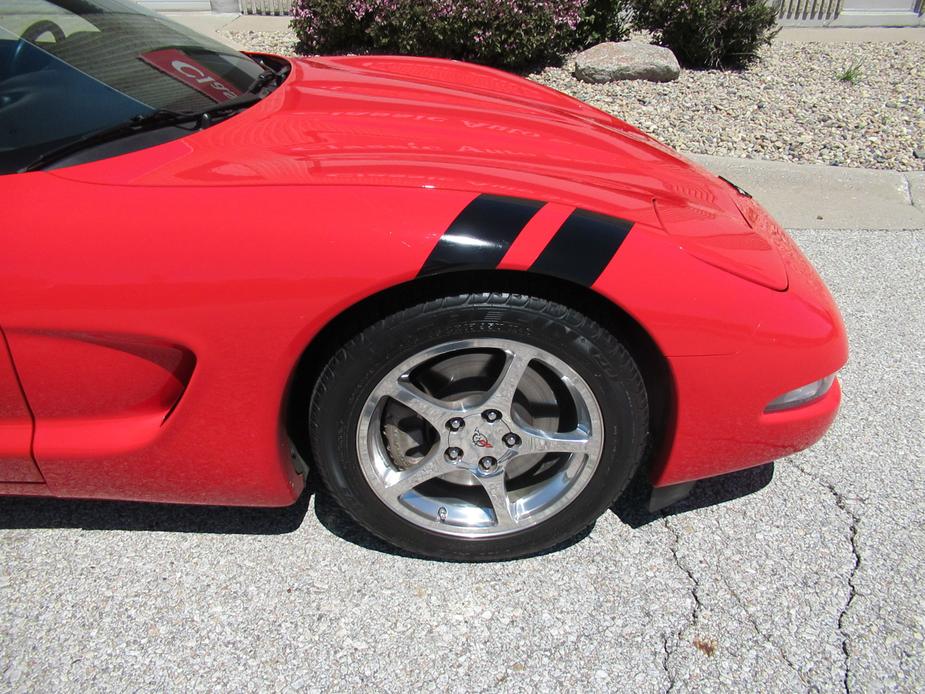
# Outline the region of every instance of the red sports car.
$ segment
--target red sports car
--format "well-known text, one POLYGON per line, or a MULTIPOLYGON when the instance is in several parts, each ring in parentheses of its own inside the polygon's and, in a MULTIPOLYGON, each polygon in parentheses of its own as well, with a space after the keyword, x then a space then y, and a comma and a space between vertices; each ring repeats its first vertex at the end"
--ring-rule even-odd
POLYGON ((781 228, 745 193, 620 120, 524 79, 473 64, 409 57, 359 56, 294 59, 237 52, 119 0, 13 0, 0 7, 0 194, 3 206, 0 305, 0 494, 283 507, 300 497, 309 469, 355 520, 388 542, 422 555, 463 559, 509 558, 544 550, 580 532, 615 501, 641 466, 653 486, 653 508, 682 496, 696 480, 764 463, 812 445, 831 425, 841 398, 835 374, 846 361, 846 338, 838 310, 818 276, 781 228))

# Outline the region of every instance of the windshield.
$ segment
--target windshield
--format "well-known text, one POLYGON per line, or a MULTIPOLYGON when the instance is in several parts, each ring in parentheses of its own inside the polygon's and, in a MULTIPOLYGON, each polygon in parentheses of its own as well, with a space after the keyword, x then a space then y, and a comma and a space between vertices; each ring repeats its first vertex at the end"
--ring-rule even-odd
POLYGON ((241 96, 266 69, 254 60, 125 0, 3 0, 0 4, 0 173, 12 173, 42 154, 80 137, 158 111, 201 111, 241 96))

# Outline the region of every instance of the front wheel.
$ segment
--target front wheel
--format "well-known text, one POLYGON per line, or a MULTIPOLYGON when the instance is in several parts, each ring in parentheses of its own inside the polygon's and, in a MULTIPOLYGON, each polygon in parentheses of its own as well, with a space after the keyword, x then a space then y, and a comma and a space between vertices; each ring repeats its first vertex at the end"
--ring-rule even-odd
POLYGON ((330 493, 355 520, 385 541, 415 553, 436 558, 472 560, 509 559, 542 551, 581 532, 609 507, 626 486, 641 459, 648 434, 648 407, 642 377, 629 353, 616 337, 590 318, 570 308, 540 298, 504 293, 451 296, 400 310, 364 329, 333 355, 316 383, 311 402, 311 438, 316 467, 330 493))

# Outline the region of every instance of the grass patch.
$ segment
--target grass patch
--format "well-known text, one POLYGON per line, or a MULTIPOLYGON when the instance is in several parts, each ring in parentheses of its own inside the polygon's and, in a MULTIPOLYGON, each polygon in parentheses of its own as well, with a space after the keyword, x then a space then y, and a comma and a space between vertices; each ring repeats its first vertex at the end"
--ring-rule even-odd
POLYGON ((862 62, 854 62, 837 75, 839 81, 846 82, 853 84, 857 84, 860 80, 862 76, 862 62))

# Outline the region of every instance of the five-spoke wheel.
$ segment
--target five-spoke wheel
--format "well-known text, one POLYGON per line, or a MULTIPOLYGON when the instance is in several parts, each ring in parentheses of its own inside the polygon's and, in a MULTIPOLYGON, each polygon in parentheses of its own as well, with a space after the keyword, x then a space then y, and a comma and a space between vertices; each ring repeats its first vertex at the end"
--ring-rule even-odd
POLYGON ((357 454, 367 482, 387 506, 406 519, 437 532, 463 537, 503 534, 542 522, 571 502, 592 476, 600 458, 603 438, 601 410, 590 387, 574 369, 550 352, 520 341, 481 338, 446 342, 430 347, 401 362, 385 375, 366 399, 357 430, 357 454))
POLYGON ((594 521, 624 488, 640 460, 648 431, 647 400, 642 378, 630 354, 613 334, 576 310, 548 301, 514 294, 488 293, 442 298, 397 311, 373 323, 334 354, 316 385, 311 404, 311 430, 315 465, 333 496, 361 524, 393 544, 429 556, 462 559, 508 558, 536 552, 569 538, 594 521))

